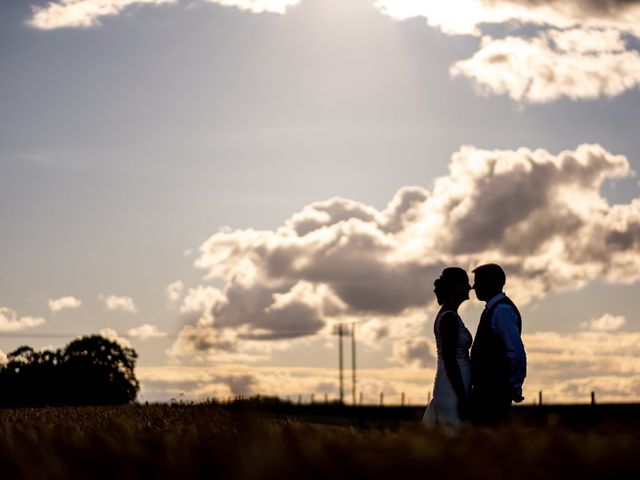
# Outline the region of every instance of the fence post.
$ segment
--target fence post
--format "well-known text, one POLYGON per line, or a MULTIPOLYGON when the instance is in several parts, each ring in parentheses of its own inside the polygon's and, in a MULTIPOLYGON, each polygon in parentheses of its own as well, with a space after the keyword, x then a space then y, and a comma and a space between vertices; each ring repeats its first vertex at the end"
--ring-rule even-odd
POLYGON ((591 394, 591 405, 595 405, 596 403, 595 395, 595 391, 592 391, 591 394))
POLYGON ((402 392, 401 397, 401 406, 404 407, 405 405, 405 394, 406 393, 402 392))
POLYGON ((543 392, 541 391, 539 391, 539 406, 542 406, 543 400, 543 392))

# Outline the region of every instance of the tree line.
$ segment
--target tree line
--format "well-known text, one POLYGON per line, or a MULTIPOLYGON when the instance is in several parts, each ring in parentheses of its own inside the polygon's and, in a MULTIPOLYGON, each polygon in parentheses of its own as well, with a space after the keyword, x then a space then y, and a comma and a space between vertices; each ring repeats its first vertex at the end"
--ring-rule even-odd
POLYGON ((35 406, 86 405, 107 405, 128 403, 135 399, 140 387, 134 371, 136 361, 138 356, 134 349, 122 345, 117 342, 98 335, 92 335, 76 339, 63 348, 55 350, 35 350, 29 346, 22 346, 7 355, 7 362, 0 367, 0 407, 35 406))

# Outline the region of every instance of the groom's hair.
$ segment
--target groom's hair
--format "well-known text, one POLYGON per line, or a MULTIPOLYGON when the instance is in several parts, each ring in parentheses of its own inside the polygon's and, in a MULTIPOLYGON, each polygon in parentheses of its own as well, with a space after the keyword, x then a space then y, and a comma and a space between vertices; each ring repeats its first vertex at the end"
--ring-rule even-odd
POLYGON ((502 288, 506 282, 506 276, 504 270, 499 265, 491 263, 478 266, 472 272, 477 275, 480 274, 489 281, 496 287, 502 288))

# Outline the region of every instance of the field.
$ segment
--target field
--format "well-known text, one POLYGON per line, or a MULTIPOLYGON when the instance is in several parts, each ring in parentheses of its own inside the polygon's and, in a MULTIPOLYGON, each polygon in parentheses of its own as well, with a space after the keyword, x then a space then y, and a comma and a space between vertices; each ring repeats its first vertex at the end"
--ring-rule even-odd
POLYGON ((274 478, 318 479, 377 478, 489 478, 496 479, 637 478, 640 471, 640 439, 636 406, 610 409, 622 415, 605 418, 606 408, 595 418, 592 410, 571 407, 542 410, 531 408, 517 409, 512 425, 498 430, 468 429, 455 434, 423 428, 415 417, 420 409, 380 408, 348 409, 337 406, 277 406, 257 408, 249 404, 221 405, 212 404, 180 405, 133 405, 117 407, 72 407, 0 410, 0 476, 7 479, 45 479, 89 478, 104 479, 167 478, 269 479, 274 478))

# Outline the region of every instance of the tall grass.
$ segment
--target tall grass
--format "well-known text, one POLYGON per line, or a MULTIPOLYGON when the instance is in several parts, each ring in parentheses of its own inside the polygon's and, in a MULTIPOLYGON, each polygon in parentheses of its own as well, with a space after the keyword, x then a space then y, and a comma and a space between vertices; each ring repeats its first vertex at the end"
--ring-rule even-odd
POLYGON ((470 429, 454 434, 444 431, 426 430, 418 423, 408 423, 397 429, 364 428, 307 423, 287 416, 267 417, 243 410, 232 410, 213 405, 131 405, 120 407, 53 408, 0 410, 0 474, 2 479, 58 479, 77 478, 116 479, 155 478, 276 479, 280 478, 321 479, 372 478, 376 479, 433 478, 508 479, 637 478, 640 471, 640 441, 636 429, 596 430, 510 426, 498 430, 470 429))

